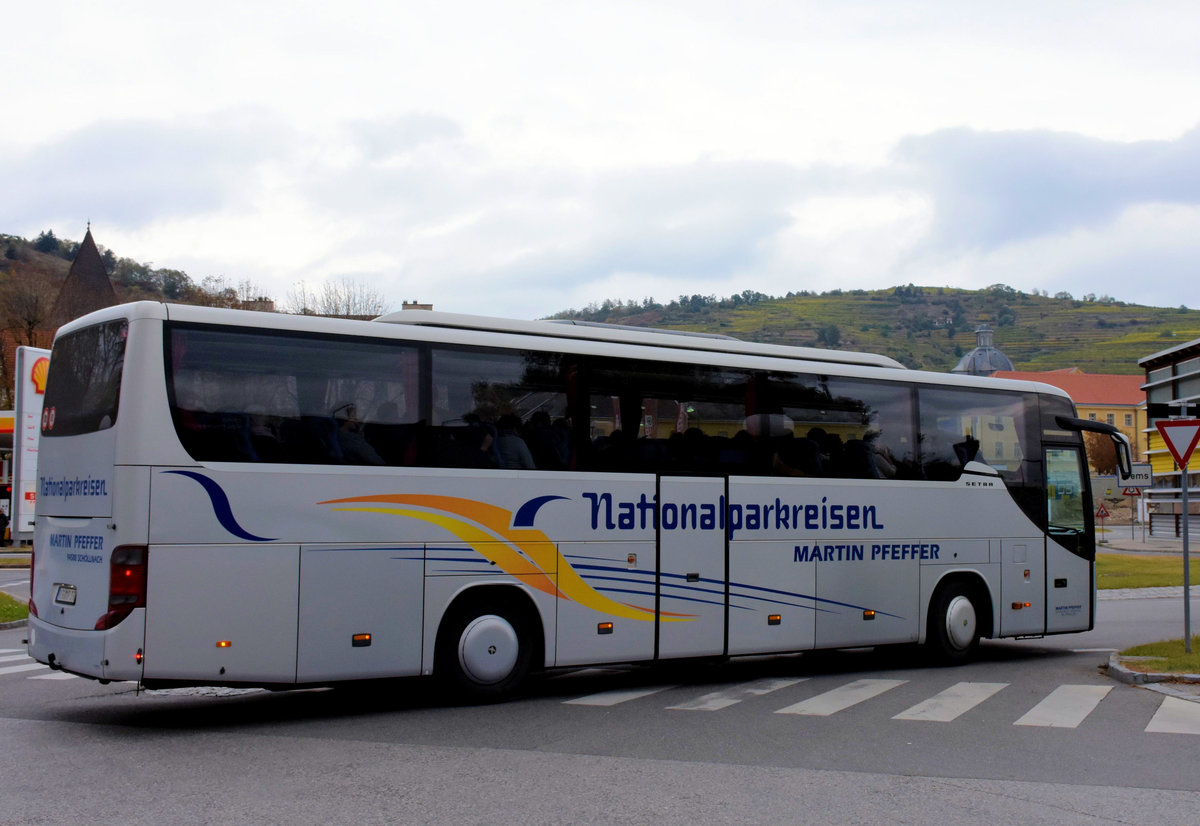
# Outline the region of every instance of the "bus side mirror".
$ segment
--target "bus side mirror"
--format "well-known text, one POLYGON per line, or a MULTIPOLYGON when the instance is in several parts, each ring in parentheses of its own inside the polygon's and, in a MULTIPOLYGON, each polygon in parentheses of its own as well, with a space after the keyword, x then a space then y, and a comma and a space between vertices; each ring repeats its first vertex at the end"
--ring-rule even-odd
POLYGON ((1109 434, 1114 443, 1119 471, 1119 478, 1128 479, 1132 473, 1132 452, 1130 443, 1127 437, 1121 433, 1109 434))
POLYGON ((1068 430, 1083 432, 1093 432, 1108 435, 1114 444, 1119 471, 1121 478, 1128 478, 1132 472, 1132 453, 1130 444, 1127 437, 1113 425, 1095 421, 1062 416, 1058 416, 1054 419, 1058 426, 1068 430))

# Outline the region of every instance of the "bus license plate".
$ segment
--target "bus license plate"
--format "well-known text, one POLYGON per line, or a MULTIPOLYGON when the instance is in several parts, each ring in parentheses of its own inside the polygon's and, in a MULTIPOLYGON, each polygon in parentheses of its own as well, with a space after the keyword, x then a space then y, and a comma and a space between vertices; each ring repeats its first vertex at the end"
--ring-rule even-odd
POLYGON ((68 584, 59 584, 56 593, 54 600, 57 603, 67 605, 76 605, 77 591, 76 586, 68 584))

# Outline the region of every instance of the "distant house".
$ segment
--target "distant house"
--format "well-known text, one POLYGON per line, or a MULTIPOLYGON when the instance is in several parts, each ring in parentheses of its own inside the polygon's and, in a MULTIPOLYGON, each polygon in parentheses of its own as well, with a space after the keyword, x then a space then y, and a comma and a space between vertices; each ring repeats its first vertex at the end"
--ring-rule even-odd
POLYGON ((994 377, 1046 383, 1066 391, 1076 405, 1079 417, 1114 425, 1130 439, 1135 461, 1143 461, 1147 451, 1146 428, 1146 395, 1142 388, 1143 378, 1138 375, 1088 374, 1076 367, 1052 371, 1028 371, 1002 370, 992 373, 994 377))

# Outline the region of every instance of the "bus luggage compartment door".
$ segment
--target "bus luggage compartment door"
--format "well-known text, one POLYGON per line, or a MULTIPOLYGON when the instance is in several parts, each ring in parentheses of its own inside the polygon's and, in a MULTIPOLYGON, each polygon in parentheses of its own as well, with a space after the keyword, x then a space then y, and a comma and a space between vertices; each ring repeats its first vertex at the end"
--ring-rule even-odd
POLYGON ((174 679, 214 683, 294 683, 296 678, 296 650, 299 550, 297 545, 156 545, 149 548, 144 679, 174 679))
POLYGON ((723 477, 663 477, 659 479, 658 572, 657 594, 658 610, 658 657, 663 658, 721 655, 725 653, 727 596, 727 571, 726 532, 724 522, 726 482, 723 477))

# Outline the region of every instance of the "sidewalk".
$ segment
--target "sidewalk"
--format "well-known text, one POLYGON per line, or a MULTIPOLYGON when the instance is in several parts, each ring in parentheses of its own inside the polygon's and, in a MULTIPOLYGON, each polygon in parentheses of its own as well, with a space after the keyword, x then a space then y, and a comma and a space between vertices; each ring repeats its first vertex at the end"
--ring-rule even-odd
MULTIPOLYGON (((1147 530, 1144 540, 1141 526, 1134 528, 1132 536, 1128 525, 1114 526, 1098 537, 1096 552, 1182 554, 1182 538, 1151 537, 1147 530)), ((1189 557, 1200 557, 1200 537, 1189 537, 1189 557)))

